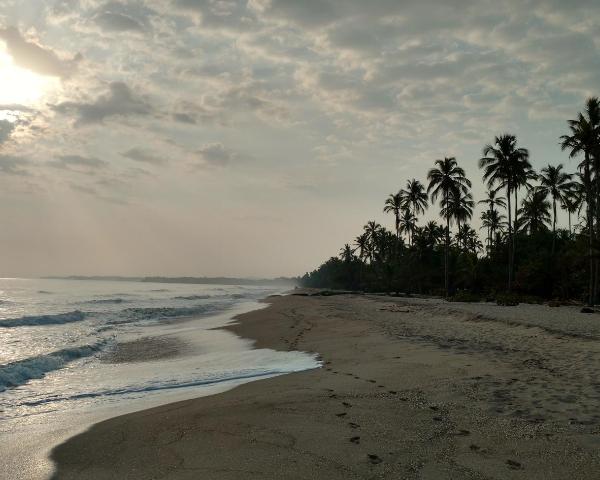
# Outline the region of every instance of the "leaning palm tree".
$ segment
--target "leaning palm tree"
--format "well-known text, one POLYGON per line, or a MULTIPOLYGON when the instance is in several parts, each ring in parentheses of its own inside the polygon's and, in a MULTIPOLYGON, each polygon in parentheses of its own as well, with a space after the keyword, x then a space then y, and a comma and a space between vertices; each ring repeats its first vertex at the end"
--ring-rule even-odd
POLYGON ((407 181, 406 188, 400 192, 402 192, 403 200, 405 205, 413 214, 416 218, 420 214, 424 213, 428 206, 428 196, 424 186, 421 182, 415 179, 411 180, 407 181))
MULTIPOLYGON (((442 160, 435 160, 436 166, 429 171, 427 176, 429 183, 427 191, 431 196, 432 202, 435 202, 439 196, 442 208, 448 203, 451 191, 456 190, 466 193, 471 186, 471 182, 466 177, 464 170, 458 164, 455 157, 447 157, 442 160)), ((446 230, 444 264, 445 292, 447 298, 449 292, 449 277, 448 272, 451 213, 447 211, 443 216, 446 220, 446 230)))
POLYGON ((416 218, 414 214, 408 208, 404 208, 401 213, 399 226, 399 230, 401 234, 406 234, 409 244, 412 245, 413 236, 416 229, 416 218))
POLYGON ((551 197, 552 201, 553 216, 552 221, 552 231, 553 235, 552 250, 553 255, 555 251, 556 231, 557 202, 564 203, 573 188, 572 175, 566 173, 562 171, 564 165, 560 164, 557 166, 548 165, 541 170, 539 177, 540 187, 545 193, 551 197))
POLYGON ((519 211, 521 218, 519 225, 524 231, 527 231, 531 234, 546 230, 551 220, 550 211, 551 205, 547 198, 547 192, 542 188, 537 187, 531 190, 527 197, 523 200, 519 211))
POLYGON ((504 134, 496 137, 493 144, 486 145, 483 150, 483 156, 479 161, 479 165, 484 171, 483 178, 487 183, 489 188, 504 188, 506 192, 508 219, 509 228, 508 233, 509 259, 508 264, 508 290, 511 290, 514 264, 514 243, 511 204, 511 195, 515 195, 515 220, 517 216, 516 195, 519 187, 526 183, 531 176, 531 166, 529 162, 529 153, 527 149, 517 147, 517 141, 516 136, 509 134, 504 134))
POLYGON ((393 213, 395 220, 395 226, 396 236, 400 239, 400 231, 399 227, 400 221, 400 212, 402 208, 404 202, 403 201, 402 193, 399 192, 395 194, 390 194, 386 200, 383 210, 384 213, 393 213))
POLYGON ((593 245, 594 241, 594 220, 596 205, 594 182, 592 176, 594 166, 598 177, 598 151, 600 143, 600 100, 594 96, 587 100, 585 113, 579 113, 577 118, 568 121, 570 134, 561 136, 561 148, 569 151, 570 159, 583 154, 583 161, 579 164, 579 168, 583 173, 582 177, 585 191, 586 214, 588 238, 589 272, 589 287, 588 304, 593 305, 595 298, 593 245), (594 163, 594 154, 597 158, 594 163))

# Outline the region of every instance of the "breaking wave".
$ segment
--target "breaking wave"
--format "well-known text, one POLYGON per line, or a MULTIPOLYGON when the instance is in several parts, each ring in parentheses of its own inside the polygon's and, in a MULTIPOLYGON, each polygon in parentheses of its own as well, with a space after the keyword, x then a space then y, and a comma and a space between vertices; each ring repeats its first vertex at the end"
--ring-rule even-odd
POLYGON ((30 380, 42 378, 47 373, 62 368, 68 363, 75 360, 92 355, 100 350, 106 344, 106 340, 95 344, 69 348, 53 352, 49 354, 32 357, 0 366, 0 392, 10 388, 22 385, 30 380))
POLYGON ((8 328, 24 326, 49 325, 56 324, 62 324, 80 321, 86 317, 85 313, 78 310, 59 314, 32 316, 26 316, 10 319, 0 320, 0 327, 8 328))

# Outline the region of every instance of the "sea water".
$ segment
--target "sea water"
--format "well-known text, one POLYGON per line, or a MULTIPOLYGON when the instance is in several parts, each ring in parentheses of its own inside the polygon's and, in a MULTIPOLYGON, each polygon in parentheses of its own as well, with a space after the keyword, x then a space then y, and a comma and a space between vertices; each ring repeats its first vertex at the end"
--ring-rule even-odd
POLYGON ((51 475, 52 467, 46 456, 54 445, 102 419, 178 400, 217 393, 248 381, 318 367, 318 362, 314 355, 300 352, 281 352, 268 349, 254 349, 250 341, 218 328, 231 322, 234 315, 262 307, 258 300, 278 291, 273 287, 154 283, 128 281, 19 279, 0 279, 0 478, 43 479, 51 475))

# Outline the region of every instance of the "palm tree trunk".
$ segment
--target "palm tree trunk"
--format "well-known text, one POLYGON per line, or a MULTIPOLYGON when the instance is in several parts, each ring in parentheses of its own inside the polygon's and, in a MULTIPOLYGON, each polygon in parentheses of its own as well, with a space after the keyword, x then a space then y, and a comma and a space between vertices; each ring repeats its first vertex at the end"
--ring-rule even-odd
POLYGON ((555 252, 556 234, 556 218, 557 214, 556 207, 556 200, 553 196, 553 231, 552 250, 552 254, 553 256, 555 252))
POLYGON ((511 292, 512 280, 512 238, 513 234, 512 229, 512 220, 511 197, 511 190, 510 185, 507 185, 507 193, 508 229, 509 238, 508 239, 508 291, 511 292))
MULTIPOLYGON (((445 295, 447 299, 449 295, 449 276, 448 272, 449 252, 449 240, 450 242, 449 233, 450 217, 448 213, 446 215, 446 220, 447 226, 446 230, 445 247, 445 259, 444 263, 445 267, 445 295)), ((445 204, 447 209, 448 203, 448 191, 445 194, 445 204)))
POLYGON ((513 191, 514 197, 514 223, 512 243, 512 247, 511 270, 511 278, 515 279, 514 278, 515 270, 516 248, 516 240, 518 229, 517 230, 518 224, 518 200, 517 196, 518 192, 518 188, 516 186, 513 191))
POLYGON ((569 232, 569 236, 570 238, 572 234, 571 221, 571 212, 568 208, 567 213, 568 211, 568 224, 569 232))
POLYGON ((588 244, 589 266, 589 294, 588 303, 590 306, 594 305, 594 272, 593 249, 593 202, 591 184, 589 161, 589 155, 587 151, 585 153, 585 163, 584 178, 586 185, 586 211, 588 234, 588 244))

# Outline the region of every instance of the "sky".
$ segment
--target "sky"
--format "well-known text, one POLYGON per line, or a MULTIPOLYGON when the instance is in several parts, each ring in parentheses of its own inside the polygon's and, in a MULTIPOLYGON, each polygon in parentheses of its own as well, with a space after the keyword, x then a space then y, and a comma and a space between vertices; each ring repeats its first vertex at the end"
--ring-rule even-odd
MULTIPOLYGON (((529 149, 534 167, 560 163, 573 172, 577 163, 560 150, 558 140, 589 96, 600 94, 600 2, 593 0, 151 0, 109 2, 94 0, 0 0, 0 276, 82 275, 221 275, 258 277, 301 274, 316 267, 357 236, 367 220, 376 220, 393 229, 393 219, 381 212, 385 198, 414 177, 424 182, 428 170, 436 159, 454 155, 472 180, 476 201, 485 193, 477 163, 484 145, 503 132, 516 133, 520 145, 529 149)), ((437 205, 420 222, 440 218, 437 205)))

